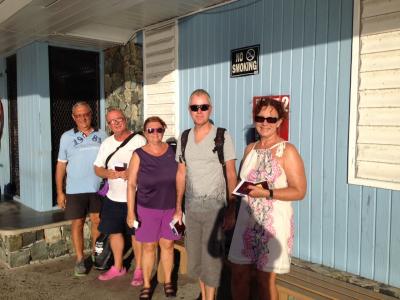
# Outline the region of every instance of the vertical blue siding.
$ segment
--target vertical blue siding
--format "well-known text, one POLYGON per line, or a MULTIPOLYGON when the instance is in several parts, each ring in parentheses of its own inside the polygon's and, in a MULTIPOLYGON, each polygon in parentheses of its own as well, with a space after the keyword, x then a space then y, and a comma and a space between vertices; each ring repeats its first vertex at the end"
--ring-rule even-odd
POLYGON ((5 192, 4 191, 4 185, 10 182, 10 160, 9 145, 8 122, 8 112, 7 89, 6 64, 6 58, 0 58, 0 98, 3 104, 4 120, 3 136, 1 137, 0 152, 0 183, 1 193, 5 192))
POLYGON ((182 19, 179 23, 179 85, 181 130, 193 126, 186 109, 188 98, 193 89, 204 88, 210 92, 214 105, 213 118, 216 125, 228 128, 235 141, 237 156, 241 158, 246 142, 246 132, 251 126, 251 102, 253 96, 277 94, 289 94, 291 98, 290 111, 290 140, 299 150, 304 160, 308 181, 307 199, 295 204, 296 226, 295 257, 322 264, 400 287, 400 230, 400 218, 396 217, 400 209, 400 192, 347 184, 347 171, 352 24, 352 9, 353 1, 349 0, 244 0, 182 19), (246 77, 230 78, 230 50, 237 48, 260 43, 260 74, 246 77))
POLYGON ((22 203, 39 211, 51 210, 52 206, 51 132, 50 127, 49 73, 48 64, 48 46, 44 43, 33 43, 17 51, 17 74, 18 108, 19 152, 20 178, 20 198, 22 203))

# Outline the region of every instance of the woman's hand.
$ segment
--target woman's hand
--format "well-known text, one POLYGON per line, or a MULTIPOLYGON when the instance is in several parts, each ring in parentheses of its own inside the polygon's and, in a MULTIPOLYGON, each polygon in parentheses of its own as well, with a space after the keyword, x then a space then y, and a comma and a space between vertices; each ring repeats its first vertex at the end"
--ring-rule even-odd
POLYGON ((257 185, 249 185, 248 188, 250 191, 248 195, 254 198, 267 198, 270 196, 270 192, 262 187, 257 185))
POLYGON ((183 213, 182 210, 177 208, 175 211, 174 215, 173 216, 173 220, 178 220, 179 224, 182 224, 183 213))
POLYGON ((130 213, 128 212, 126 220, 126 222, 129 228, 133 228, 134 226, 134 222, 136 221, 136 217, 134 213, 130 213))

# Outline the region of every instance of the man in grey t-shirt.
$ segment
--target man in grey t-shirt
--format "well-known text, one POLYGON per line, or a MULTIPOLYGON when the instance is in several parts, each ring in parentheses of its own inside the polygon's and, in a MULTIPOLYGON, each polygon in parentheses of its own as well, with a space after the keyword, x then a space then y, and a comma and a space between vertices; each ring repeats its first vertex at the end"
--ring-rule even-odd
POLYGON ((185 161, 180 161, 181 155, 181 139, 179 138, 177 146, 176 159, 179 163, 177 175, 177 205, 175 217, 182 221, 182 200, 185 192, 186 234, 185 242, 188 255, 188 272, 193 278, 198 278, 203 299, 214 299, 216 290, 219 285, 223 257, 222 234, 221 230, 228 230, 233 228, 235 220, 235 198, 231 196, 236 184, 235 153, 233 143, 229 134, 225 131, 224 158, 226 164, 227 182, 228 191, 230 196, 227 203, 226 187, 222 167, 219 161, 217 152, 213 152, 215 145, 214 139, 216 136, 217 128, 212 125, 209 119, 212 109, 209 93, 199 88, 191 94, 189 104, 189 111, 194 123, 194 128, 190 131, 185 151, 185 161), (223 210, 223 217, 220 216, 223 210))

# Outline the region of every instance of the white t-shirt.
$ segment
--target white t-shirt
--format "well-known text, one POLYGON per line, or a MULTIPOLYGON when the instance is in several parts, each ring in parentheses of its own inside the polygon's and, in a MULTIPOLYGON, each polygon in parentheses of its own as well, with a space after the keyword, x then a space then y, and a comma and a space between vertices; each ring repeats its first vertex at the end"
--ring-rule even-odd
MULTIPOLYGON (((115 170, 115 166, 119 166, 125 164, 126 168, 128 168, 131 157, 134 150, 143 146, 146 144, 146 140, 142 135, 136 134, 128 143, 117 151, 111 158, 108 163, 108 169, 115 170)), ((119 178, 117 179, 108 179, 109 187, 107 197, 111 200, 118 202, 127 202, 127 180, 119 178)), ((114 134, 104 140, 100 147, 97 157, 94 163, 95 166, 105 168, 105 162, 107 158, 111 153, 115 151, 118 146, 122 143, 122 141, 118 141, 114 138, 114 134)))

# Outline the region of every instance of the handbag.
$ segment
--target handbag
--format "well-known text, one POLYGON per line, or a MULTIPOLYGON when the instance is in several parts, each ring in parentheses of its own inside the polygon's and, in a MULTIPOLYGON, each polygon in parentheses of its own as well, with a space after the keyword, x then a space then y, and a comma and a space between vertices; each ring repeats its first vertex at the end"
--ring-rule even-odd
MULTIPOLYGON (((105 162, 105 169, 109 168, 108 167, 108 163, 111 158, 117 151, 128 143, 137 133, 133 133, 127 137, 116 149, 115 151, 110 154, 107 158, 105 162)), ((100 184, 99 189, 97 192, 97 194, 103 197, 105 197, 109 189, 109 184, 107 178, 103 178, 103 179, 100 184)))
POLYGON ((97 192, 97 194, 103 197, 105 197, 109 189, 109 187, 108 180, 105 178, 103 178, 100 184, 99 189, 97 192))

